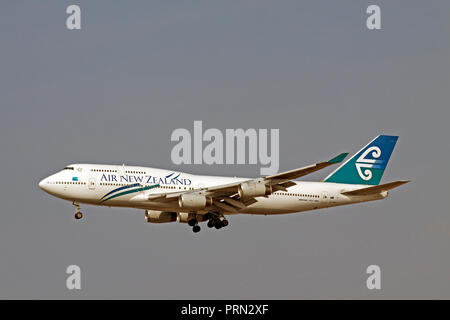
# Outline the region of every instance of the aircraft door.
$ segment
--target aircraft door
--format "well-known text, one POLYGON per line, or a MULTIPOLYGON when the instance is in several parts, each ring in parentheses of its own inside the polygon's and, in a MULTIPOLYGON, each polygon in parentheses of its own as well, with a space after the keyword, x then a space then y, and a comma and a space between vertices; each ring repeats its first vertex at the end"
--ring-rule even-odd
POLYGON ((89 190, 95 190, 96 186, 96 182, 95 178, 91 177, 90 179, 89 177, 88 186, 89 190))
POLYGON ((199 189, 205 188, 205 184, 203 183, 198 183, 197 186, 198 190, 199 189))

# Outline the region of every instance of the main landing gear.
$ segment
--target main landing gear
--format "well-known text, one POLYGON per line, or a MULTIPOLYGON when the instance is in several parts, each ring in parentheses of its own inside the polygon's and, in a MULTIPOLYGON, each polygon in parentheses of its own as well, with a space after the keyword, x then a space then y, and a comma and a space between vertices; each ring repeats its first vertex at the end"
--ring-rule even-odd
MULTIPOLYGON (((229 223, 227 219, 222 215, 214 213, 210 213, 206 216, 204 217, 208 219, 207 225, 209 229, 215 227, 216 229, 220 229, 229 225, 229 223)), ((188 220, 188 225, 192 227, 192 231, 197 234, 201 229, 198 223, 198 219, 192 218, 194 219, 188 220)), ((204 219, 201 220, 204 221, 204 219)))
POLYGON ((192 219, 188 221, 188 225, 191 226, 194 233, 198 233, 201 229, 199 225, 198 226, 198 221, 196 219, 192 219))
POLYGON ((210 229, 211 228, 215 227, 216 229, 220 229, 229 225, 229 224, 228 220, 224 217, 222 215, 222 220, 220 216, 213 215, 209 220, 208 219, 207 225, 210 229))
POLYGON ((76 220, 77 219, 78 220, 83 218, 83 215, 81 211, 80 212, 81 208, 80 205, 76 202, 74 200, 73 204, 76 208, 76 212, 74 216, 76 220))

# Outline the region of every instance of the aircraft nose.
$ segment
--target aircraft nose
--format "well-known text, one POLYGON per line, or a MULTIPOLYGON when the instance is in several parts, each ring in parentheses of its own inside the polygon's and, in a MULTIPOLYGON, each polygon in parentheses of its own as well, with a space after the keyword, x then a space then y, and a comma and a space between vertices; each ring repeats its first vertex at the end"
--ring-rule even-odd
POLYGON ((43 190, 45 190, 45 187, 47 178, 46 178, 42 180, 41 180, 38 185, 40 189, 41 188, 43 190))

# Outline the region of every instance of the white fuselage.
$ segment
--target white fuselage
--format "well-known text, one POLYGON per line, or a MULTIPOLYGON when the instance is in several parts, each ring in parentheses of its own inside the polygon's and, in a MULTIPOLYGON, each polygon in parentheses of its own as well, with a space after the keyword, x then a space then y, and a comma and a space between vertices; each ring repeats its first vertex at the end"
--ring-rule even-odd
MULTIPOLYGON (((125 207, 154 210, 180 212, 187 211, 180 208, 177 201, 165 202, 148 200, 148 195, 155 194, 177 192, 221 185, 241 181, 249 180, 249 178, 210 176, 196 175, 146 167, 88 164, 74 164, 61 171, 42 180, 38 185, 47 192, 59 198, 80 203, 113 207, 125 207), (127 187, 134 184, 141 188, 128 189, 127 187)), ((267 215, 299 212, 342 205, 381 199, 387 197, 387 192, 372 195, 360 196, 347 196, 340 193, 368 187, 364 185, 345 184, 322 182, 314 182, 296 181, 294 186, 290 187, 285 191, 277 191, 266 197, 258 197, 256 202, 236 213, 259 214, 267 215)))

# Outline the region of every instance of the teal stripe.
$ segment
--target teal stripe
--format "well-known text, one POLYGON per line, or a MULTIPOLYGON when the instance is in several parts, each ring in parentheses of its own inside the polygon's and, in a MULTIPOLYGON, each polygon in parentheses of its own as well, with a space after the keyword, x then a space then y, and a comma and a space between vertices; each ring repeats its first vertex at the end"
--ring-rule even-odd
POLYGON ((113 190, 104 195, 101 199, 102 199, 110 195, 111 194, 121 190, 127 189, 139 186, 141 185, 138 183, 135 184, 129 185, 120 187, 113 190))
POLYGON ((178 174, 175 178, 172 179, 177 179, 181 174, 182 173, 178 174))
POLYGON ((102 203, 111 199, 124 195, 132 193, 134 193, 151 189, 161 186, 158 184, 154 185, 145 187, 141 187, 136 189, 129 190, 113 195, 101 201, 101 203, 102 203))

